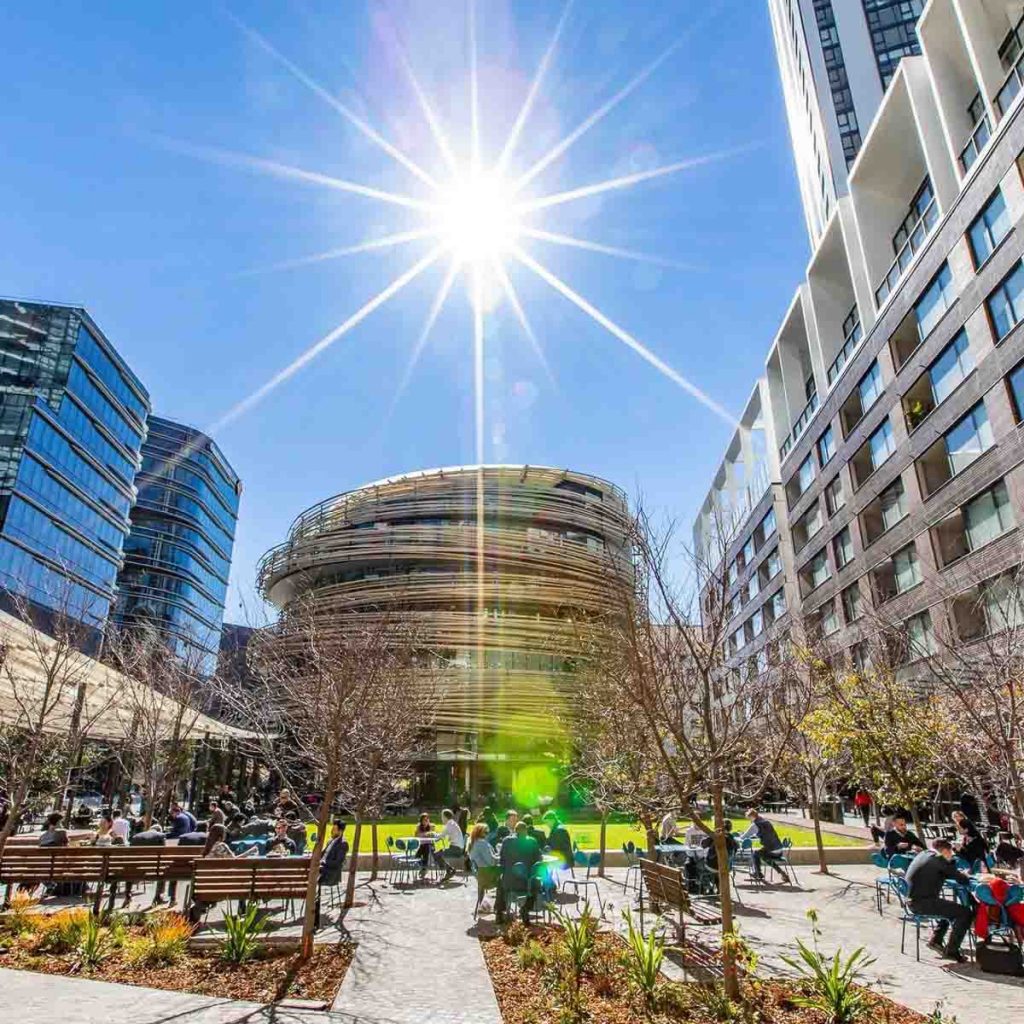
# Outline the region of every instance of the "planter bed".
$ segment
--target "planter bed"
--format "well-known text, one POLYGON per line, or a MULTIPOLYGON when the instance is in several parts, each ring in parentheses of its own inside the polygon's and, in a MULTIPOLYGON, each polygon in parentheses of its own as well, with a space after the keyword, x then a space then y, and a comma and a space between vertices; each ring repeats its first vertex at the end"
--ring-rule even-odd
MULTIPOLYGON (((612 931, 597 934, 595 955, 583 979, 585 1018, 593 1024, 715 1024, 722 1019, 708 1003, 707 994, 716 990, 693 982, 670 982, 662 976, 659 1006, 647 1016, 638 997, 630 993, 626 972, 619 959, 626 948, 622 938, 612 931)), ((527 937, 542 947, 549 962, 522 966, 519 952, 526 943, 509 944, 504 934, 482 939, 482 948, 504 1024, 562 1024, 565 1020, 551 978, 551 956, 562 931, 557 928, 533 927, 527 937)), ((820 1024, 825 1018, 820 1012, 796 1006, 791 999, 798 990, 795 983, 776 979, 744 981, 742 992, 752 1014, 728 1019, 757 1021, 761 1024, 820 1024)), ((872 1004, 864 1019, 865 1024, 925 1024, 927 1018, 873 992, 867 994, 872 1004)))

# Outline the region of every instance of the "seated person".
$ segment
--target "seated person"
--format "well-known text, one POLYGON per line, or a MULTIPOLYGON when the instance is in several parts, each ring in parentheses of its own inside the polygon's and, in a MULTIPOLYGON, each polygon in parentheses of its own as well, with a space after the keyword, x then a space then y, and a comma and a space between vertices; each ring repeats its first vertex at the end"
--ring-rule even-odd
POLYGON ((740 840, 755 839, 760 840, 761 848, 752 850, 753 878, 763 881, 762 862, 767 862, 789 884, 790 878, 780 863, 784 853, 784 848, 772 823, 761 816, 756 808, 751 808, 745 813, 750 823, 740 840))
POLYGON ((181 835, 177 837, 177 842, 179 846, 205 846, 208 836, 208 829, 213 827, 213 824, 209 824, 205 830, 196 830, 181 835))
POLYGON ((111 811, 105 810, 101 813, 98 827, 95 835, 92 841, 92 845, 99 846, 109 846, 113 845, 113 836, 111 831, 113 822, 111 811))
POLYGON ((965 886, 969 884, 970 878, 955 868, 952 845, 946 838, 933 841, 933 850, 919 852, 907 869, 905 879, 908 889, 908 906, 913 913, 941 918, 928 945, 953 961, 962 962, 966 959, 959 949, 974 917, 974 910, 954 899, 942 898, 943 885, 949 880, 965 886), (942 943, 951 925, 948 942, 942 943))
POLYGON ((957 830, 960 845, 955 849, 956 854, 963 858, 972 868, 979 859, 987 869, 988 844, 980 832, 976 824, 961 811, 957 810, 952 813, 951 818, 957 830))
POLYGON ((501 874, 496 901, 496 919, 503 923, 509 895, 521 893, 525 884, 528 897, 522 906, 521 915, 524 924, 529 924, 529 913, 536 895, 540 888, 540 882, 535 876, 535 867, 543 861, 543 854, 537 841, 528 835, 525 823, 517 822, 515 834, 502 843, 499 859, 501 874))
POLYGON ((235 841, 243 837, 243 827, 246 823, 246 816, 239 812, 233 815, 227 823, 227 834, 230 841, 235 841))
POLYGON ((148 829, 141 830, 137 832, 131 837, 129 845, 134 846, 156 845, 161 846, 166 845, 166 837, 163 832, 161 825, 154 821, 148 829))
POLYGON ((536 839, 542 849, 547 845, 548 840, 546 835, 543 830, 535 827, 532 815, 528 814, 523 816, 523 822, 527 827, 527 834, 536 839))
POLYGON ((287 824, 287 834, 292 840, 295 846, 295 852, 299 854, 304 853, 307 843, 307 834, 305 825, 300 822, 294 813, 289 812, 284 815, 285 820, 287 824))
POLYGON ((548 837, 547 847, 550 852, 559 856, 563 863, 563 867, 569 868, 573 865, 574 857, 573 844, 569 833, 554 811, 548 811, 543 818, 552 827, 548 837))
POLYGON ((67 832, 63 825, 63 814, 59 812, 53 812, 46 817, 44 830, 40 835, 38 842, 39 847, 60 847, 67 846, 69 841, 67 832))
MULTIPOLYGON (((701 844, 707 851, 705 862, 710 871, 718 872, 718 851, 714 835, 704 837, 701 844)), ((733 824, 732 820, 726 819, 723 824, 727 854, 730 858, 735 854, 738 848, 738 843, 732 834, 733 824)))
POLYGON ((518 813, 514 810, 509 810, 506 815, 505 822, 496 829, 496 842, 500 844, 505 839, 515 834, 518 821, 518 813))
POLYGON ((452 811, 446 808, 442 812, 442 833, 449 843, 440 853, 440 858, 444 862, 445 872, 442 882, 448 881, 465 859, 465 839, 452 811))
POLYGON ((488 835, 495 836, 499 826, 497 819, 490 806, 485 806, 482 811, 479 820, 487 826, 488 835))
POLYGON ((276 821, 274 834, 267 844, 266 856, 289 856, 295 854, 295 843, 288 835, 288 824, 285 818, 280 818, 276 821))
POLYGON ((275 817, 283 817, 290 811, 298 816, 299 809, 298 805, 292 797, 288 789, 282 789, 280 793, 274 808, 275 817))
POLYGON ((693 822, 685 830, 683 838, 686 845, 695 846, 701 846, 708 835, 705 829, 693 822))
POLYGON ((478 871, 482 868, 492 868, 498 866, 498 859, 493 848, 487 838, 487 824, 481 821, 474 825, 470 835, 470 841, 468 856, 471 863, 478 871))
POLYGON ((432 850, 432 843, 421 841, 425 838, 433 836, 434 828, 428 813, 421 813, 414 834, 416 838, 421 840, 416 854, 421 862, 420 876, 425 875, 432 850))
POLYGON ((341 879, 343 866, 349 850, 349 843, 344 839, 345 823, 337 819, 332 822, 331 834, 322 854, 319 867, 319 885, 335 886, 339 884, 341 879))
POLYGON ((1000 835, 1000 841, 996 844, 995 857, 998 865, 1014 870, 1018 870, 1024 857, 1024 850, 1013 841, 1013 836, 1008 834, 1000 835))
MULTIPOLYGON (((210 824, 205 836, 202 857, 207 858, 232 858, 236 856, 228 844, 226 830, 224 824, 210 824)), ((249 851, 244 856, 251 855, 253 851, 249 851)))
POLYGON ((666 813, 662 820, 659 831, 659 844, 682 844, 678 836, 678 827, 674 813, 666 813))
POLYGON ((173 802, 170 809, 170 824, 166 836, 170 839, 177 838, 187 833, 195 832, 197 828, 197 820, 192 814, 184 810, 179 803, 173 802))
POLYGON ((908 855, 915 851, 923 851, 925 847, 922 841, 908 828, 905 816, 899 812, 893 815, 892 827, 885 833, 884 852, 887 858, 897 853, 908 855))
POLYGON ((130 837, 130 825, 128 821, 119 810, 112 811, 111 837, 112 836, 112 845, 127 845, 130 837))

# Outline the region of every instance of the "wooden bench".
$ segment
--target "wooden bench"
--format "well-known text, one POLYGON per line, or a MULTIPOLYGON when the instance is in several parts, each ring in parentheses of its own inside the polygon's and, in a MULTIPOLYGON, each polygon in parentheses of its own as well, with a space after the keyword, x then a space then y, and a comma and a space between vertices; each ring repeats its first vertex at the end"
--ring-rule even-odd
MULTIPOLYGON (((242 858, 209 858, 196 860, 193 865, 192 878, 192 898, 199 905, 210 905, 223 900, 237 900, 241 904, 254 900, 306 900, 311 860, 306 857, 268 857, 260 858, 246 857, 242 858)), ((319 893, 318 889, 317 908, 319 919, 319 893)))
POLYGON ((687 888, 687 881, 681 869, 658 863, 647 858, 640 858, 641 876, 640 912, 642 932, 644 897, 646 893, 653 911, 658 912, 659 905, 669 907, 678 913, 677 934, 681 942, 685 942, 685 918, 689 917, 700 925, 720 924, 721 920, 720 912, 713 906, 692 896, 687 888))
POLYGON ((202 857, 203 846, 157 846, 108 847, 109 855, 106 875, 102 884, 110 884, 108 911, 113 908, 118 883, 124 882, 128 887, 133 882, 168 882, 189 881, 192 877, 193 864, 202 857))

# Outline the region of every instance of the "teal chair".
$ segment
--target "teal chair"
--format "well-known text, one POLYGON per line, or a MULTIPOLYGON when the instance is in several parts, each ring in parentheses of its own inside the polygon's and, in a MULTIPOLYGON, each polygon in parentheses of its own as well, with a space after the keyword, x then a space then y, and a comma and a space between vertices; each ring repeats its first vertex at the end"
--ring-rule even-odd
POLYGON ((630 879, 632 875, 632 887, 634 892, 639 892, 640 884, 640 865, 635 844, 631 841, 622 843, 623 854, 625 858, 626 868, 626 876, 623 885, 624 891, 630 888, 630 879))
POLYGON ((591 871, 601 866, 601 856, 599 852, 584 853, 577 846, 574 850, 574 867, 585 869, 584 877, 579 879, 574 872, 572 877, 566 878, 563 882, 563 891, 571 885, 574 889, 578 904, 581 887, 585 892, 588 888, 592 888, 596 896, 601 916, 603 916, 603 907, 597 878, 591 878, 591 871))

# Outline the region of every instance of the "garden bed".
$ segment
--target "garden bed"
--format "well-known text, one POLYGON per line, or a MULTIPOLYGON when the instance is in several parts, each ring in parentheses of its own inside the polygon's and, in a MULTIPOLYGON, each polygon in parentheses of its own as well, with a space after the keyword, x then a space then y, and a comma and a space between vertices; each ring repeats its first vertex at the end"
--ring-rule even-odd
MULTIPOLYGON (((603 932, 596 934, 594 953, 582 979, 581 1015, 575 1018, 596 1024, 715 1024, 723 1020, 755 1020, 762 1024, 821 1024, 826 1018, 820 1011, 800 1007, 793 1000, 800 993, 797 983, 780 980, 747 980, 743 985, 744 1006, 725 1007, 721 987, 687 982, 671 982, 661 975, 653 1008, 646 1013, 640 995, 631 987, 623 958, 627 944, 615 933, 603 932)), ((534 927, 525 934, 518 928, 482 941, 482 948, 504 1024, 563 1024, 574 1019, 565 1009, 567 1000, 556 969, 562 929, 534 927)), ((864 992, 868 1005, 863 1020, 875 1024, 924 1024, 929 1019, 873 992, 864 992)))
POLYGON ((293 999, 309 1000, 330 1005, 339 990, 354 953, 353 944, 318 945, 309 959, 302 962, 293 948, 257 941, 249 955, 240 964, 227 961, 221 948, 190 949, 188 924, 175 914, 117 916, 101 929, 97 943, 91 946, 82 922, 90 916, 84 910, 51 914, 29 914, 13 923, 9 916, 0 929, 0 967, 48 974, 77 976, 102 981, 264 1003, 293 999))

